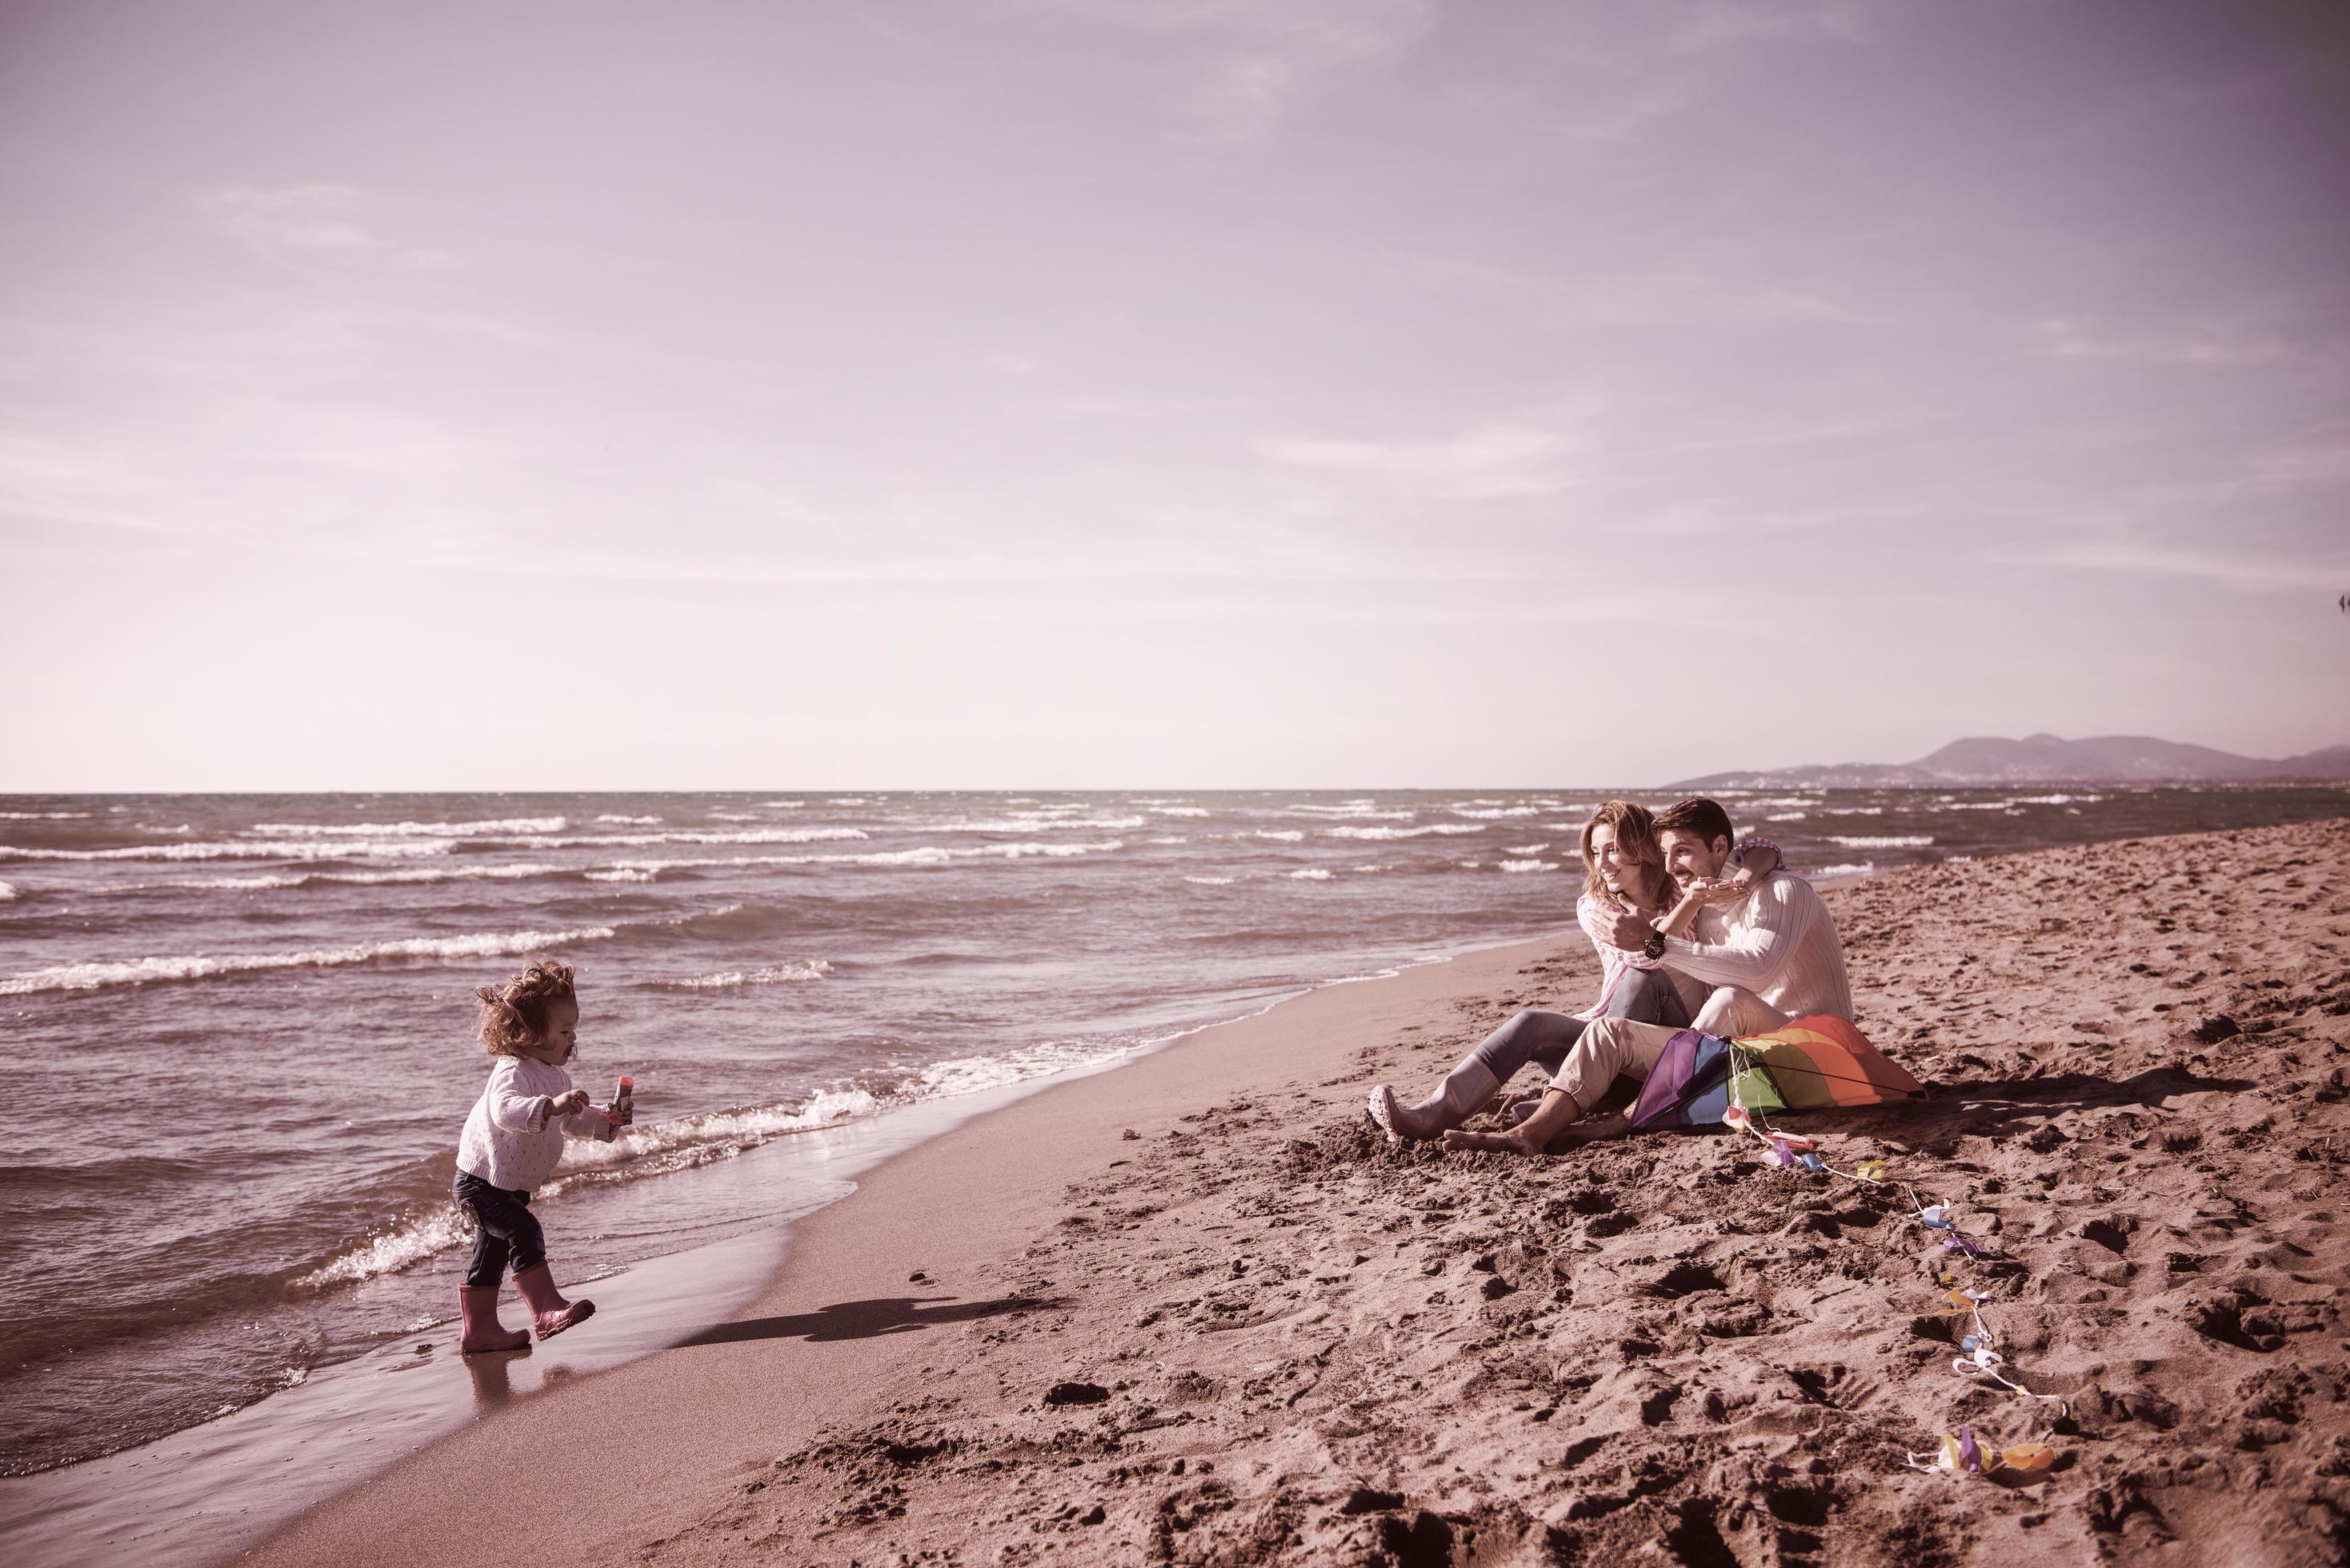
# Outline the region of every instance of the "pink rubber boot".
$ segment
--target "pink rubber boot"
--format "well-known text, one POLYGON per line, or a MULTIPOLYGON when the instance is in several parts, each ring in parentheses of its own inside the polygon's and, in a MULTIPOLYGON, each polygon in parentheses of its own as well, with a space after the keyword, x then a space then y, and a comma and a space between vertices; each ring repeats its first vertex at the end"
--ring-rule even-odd
POLYGON ((543 1262, 530 1269, 515 1272, 513 1281, 531 1312, 538 1339, 545 1340, 589 1317, 595 1310, 592 1301, 583 1299, 575 1303, 567 1301, 555 1284, 549 1263, 543 1262))
POLYGON ((462 1322, 461 1354, 466 1355, 525 1349, 530 1342, 528 1331, 505 1329, 498 1320, 498 1288, 461 1286, 459 1291, 462 1322))

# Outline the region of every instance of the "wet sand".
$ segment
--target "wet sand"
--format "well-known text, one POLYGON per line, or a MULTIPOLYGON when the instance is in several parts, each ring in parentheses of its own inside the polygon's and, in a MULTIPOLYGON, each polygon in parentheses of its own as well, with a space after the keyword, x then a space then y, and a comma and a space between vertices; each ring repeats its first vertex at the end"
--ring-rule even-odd
POLYGON ((1498 950, 1312 995, 985 1116, 864 1176, 856 1195, 800 1222, 778 1280, 741 1318, 681 1346, 512 1404, 297 1521, 254 1555, 265 1563, 510 1563, 531 1520, 565 1561, 728 1564, 756 1562, 1611 1562, 1644 1552, 1690 1563, 2339 1562, 2350 1533, 2350 1356, 2341 1316, 2350 1140, 2350 822, 2074 847, 1920 868, 1832 889, 1865 1033, 1934 1090, 1929 1105, 1789 1119, 1842 1163, 1880 1155, 1922 1192, 1950 1199, 1991 1254, 1953 1272, 1981 1289, 2016 1381, 2069 1401, 2070 1414, 1954 1373, 1939 1239, 1909 1219, 1902 1191, 1763 1168, 1752 1139, 1654 1134, 1537 1162, 1385 1148, 1358 1108, 1375 1081, 1420 1088, 1519 1005, 1582 1005, 1597 969, 1581 939, 1498 950), (2064 1456, 2054 1470, 2005 1480, 1911 1473, 1902 1461, 1962 1422, 2002 1444, 2043 1436, 2064 1456))

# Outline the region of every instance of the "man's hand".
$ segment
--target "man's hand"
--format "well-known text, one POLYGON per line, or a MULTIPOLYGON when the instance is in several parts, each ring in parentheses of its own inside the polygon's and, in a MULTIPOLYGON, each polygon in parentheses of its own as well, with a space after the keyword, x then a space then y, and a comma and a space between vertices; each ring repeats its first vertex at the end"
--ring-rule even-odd
POLYGON ((1628 952, 1639 952, 1656 929, 1648 921, 1634 912, 1614 907, 1609 913, 1611 924, 1607 934, 1610 944, 1628 952))
POLYGON ((560 1096, 555 1096, 550 1100, 549 1107, 551 1117, 567 1117, 587 1107, 589 1097, 584 1089, 575 1088, 560 1096))

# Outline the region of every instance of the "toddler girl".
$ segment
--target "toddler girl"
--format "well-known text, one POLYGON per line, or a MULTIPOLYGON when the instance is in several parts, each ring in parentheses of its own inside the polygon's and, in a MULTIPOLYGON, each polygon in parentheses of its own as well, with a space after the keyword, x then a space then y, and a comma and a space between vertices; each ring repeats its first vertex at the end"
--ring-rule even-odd
POLYGON ((593 1314, 592 1301, 567 1302, 557 1290, 546 1257, 542 1228, 527 1207, 532 1190, 549 1177, 562 1156, 566 1136, 611 1141, 630 1113, 590 1107, 586 1091, 574 1088, 562 1065, 575 1054, 578 1015, 571 965, 539 957, 504 986, 480 988, 480 1040, 494 1060, 487 1085, 463 1125, 452 1189, 453 1200, 472 1212, 477 1227, 472 1262, 460 1294, 463 1354, 525 1349, 530 1335, 501 1325, 496 1304, 501 1279, 509 1263, 539 1338, 550 1337, 593 1314))

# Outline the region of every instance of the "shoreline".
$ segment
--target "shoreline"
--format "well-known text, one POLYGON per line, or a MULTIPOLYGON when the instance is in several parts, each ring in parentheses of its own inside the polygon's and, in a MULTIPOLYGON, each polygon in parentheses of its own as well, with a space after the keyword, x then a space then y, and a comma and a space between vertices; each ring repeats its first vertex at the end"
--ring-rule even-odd
POLYGON ((795 1229, 810 1216, 857 1196, 859 1177, 958 1128, 1038 1094, 1128 1068, 1218 1030, 1247 1023, 1326 990, 1382 981, 1482 953, 1559 940, 1551 936, 1481 942, 1282 992, 1252 1011, 1178 1031, 1101 1062, 795 1134, 749 1150, 723 1168, 680 1173, 683 1179, 771 1184, 816 1172, 839 1186, 769 1224, 711 1243, 653 1256, 579 1283, 573 1293, 595 1295, 603 1310, 598 1332, 586 1332, 525 1355, 462 1359, 454 1353, 454 1319, 440 1321, 317 1372, 303 1384, 145 1443, 29 1475, 0 1478, 0 1541, 41 1565, 110 1561, 134 1548, 145 1563, 199 1564, 240 1557, 305 1513, 368 1485, 405 1460, 385 1450, 423 1451, 518 1401, 544 1397, 557 1383, 615 1371, 716 1329, 771 1288, 790 1263, 795 1229), (280 1478, 287 1463, 340 1472, 327 1491, 315 1480, 288 1484, 280 1478), (218 1508, 261 1514, 259 1525, 226 1522, 218 1508))

